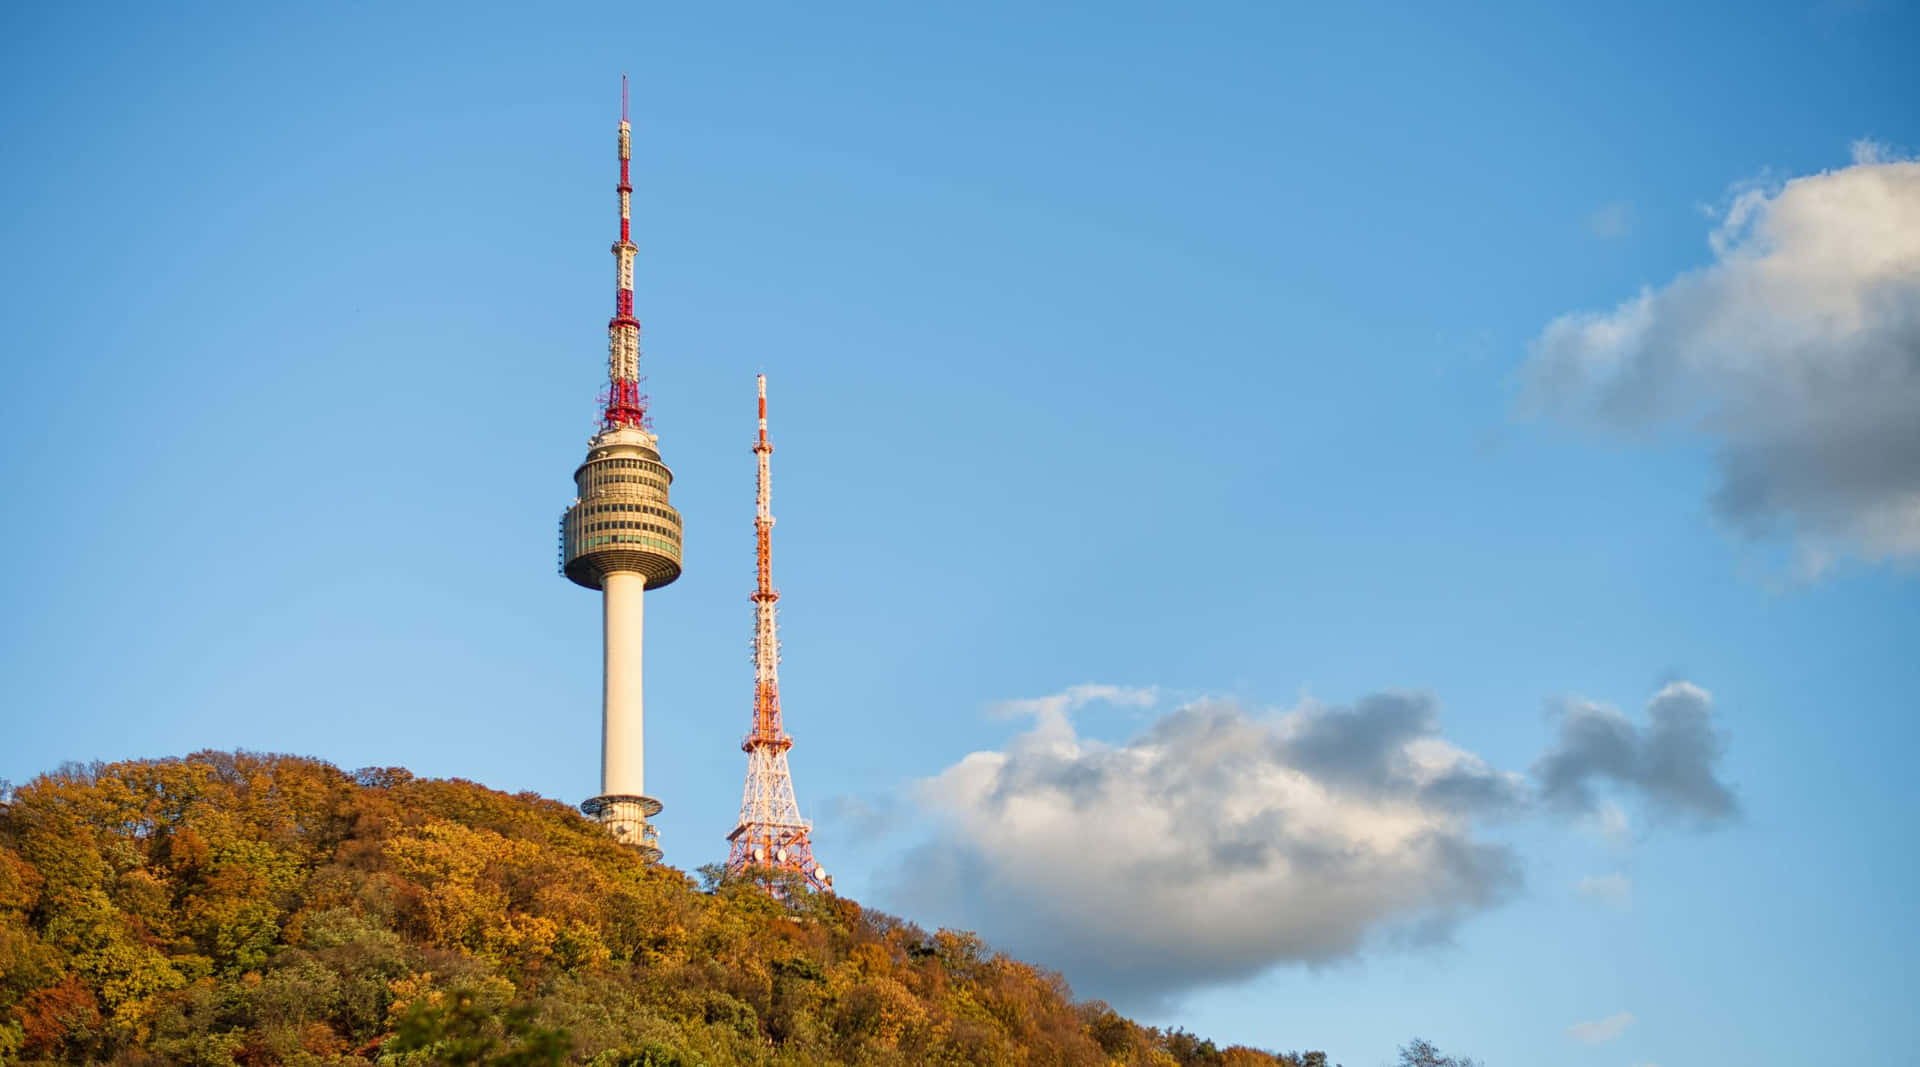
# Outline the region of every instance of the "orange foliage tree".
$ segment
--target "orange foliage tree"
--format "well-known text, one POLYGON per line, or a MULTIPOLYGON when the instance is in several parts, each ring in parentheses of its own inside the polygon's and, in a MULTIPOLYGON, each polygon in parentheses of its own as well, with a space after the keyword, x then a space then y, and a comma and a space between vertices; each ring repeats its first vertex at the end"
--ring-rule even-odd
POLYGON ((710 878, 703 888, 675 869, 647 863, 566 806, 531 794, 507 795, 464 781, 419 780, 399 768, 345 773, 319 760, 206 751, 186 758, 64 768, 23 785, 0 810, 0 1063, 393 1064, 803 1065, 807 1064, 1324 1065, 1326 1060, 1230 1048, 1138 1026, 1097 1003, 1075 1003, 1061 978, 994 953, 967 932, 924 930, 835 896, 710 878))

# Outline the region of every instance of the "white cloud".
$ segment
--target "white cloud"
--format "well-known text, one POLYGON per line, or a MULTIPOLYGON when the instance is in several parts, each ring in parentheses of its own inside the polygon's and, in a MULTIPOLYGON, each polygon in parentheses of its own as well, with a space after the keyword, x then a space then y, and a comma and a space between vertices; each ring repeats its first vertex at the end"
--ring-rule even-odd
POLYGON ((1721 518, 1748 535, 1790 532, 1810 572, 1844 553, 1901 561, 1920 560, 1920 162, 1896 159, 1886 146, 1862 141, 1854 146, 1854 165, 1769 186, 1747 186, 1734 193, 1709 238, 1715 261, 1602 312, 1578 312, 1557 317, 1534 341, 1528 368, 1530 402, 1539 409, 1585 418, 1623 430, 1666 424, 1700 430, 1719 446, 1720 484, 1712 503, 1721 518))
POLYGON ((1603 1019, 1575 1024, 1567 1028, 1567 1034, 1575 1040, 1589 1044, 1599 1044, 1615 1040, 1636 1020, 1632 1013, 1622 1012, 1603 1019))
POLYGON ((1855 139, 1850 146, 1852 159, 1855 164, 1876 164, 1898 162, 1902 155, 1886 143, 1867 138, 1855 139))
POLYGON ((1576 884, 1576 891, 1582 896, 1613 907, 1624 908, 1630 904, 1632 893, 1632 881, 1623 874, 1613 873, 1605 875, 1584 877, 1576 884))
POLYGON ((1031 717, 1044 726, 1062 723, 1069 714, 1091 704, 1097 703, 1123 707, 1150 707, 1158 700, 1158 690, 1153 687, 1130 687, 1089 683, 1083 683, 1049 696, 1002 701, 989 709, 996 717, 1031 717))
POLYGON ((1231 704, 1200 700, 1166 714, 1134 740, 1114 746, 1080 736, 1058 707, 1077 703, 1069 694, 1022 703, 1035 711, 1035 726, 1000 751, 974 752, 920 786, 923 801, 945 818, 946 834, 908 859, 903 889, 920 913, 967 926, 1110 997, 1140 1000, 1189 986, 1246 977, 1282 960, 1327 961, 1354 953, 1374 933, 1440 938, 1452 923, 1501 899, 1518 879, 1509 850, 1478 838, 1477 825, 1524 804, 1525 784, 1440 738, 1435 703, 1423 694, 1388 693, 1366 698, 1350 708, 1309 704, 1281 714, 1251 714, 1231 704))
MULTIPOLYGON (((1289 711, 1261 711, 1211 699, 1191 702, 1162 715, 1132 739, 1114 745, 1081 735, 1071 712, 1100 702, 1146 707, 1155 690, 1086 685, 1047 697, 996 704, 998 713, 1028 715, 1033 722, 1001 749, 973 752, 917 786, 917 799, 940 819, 930 839, 906 855, 888 895, 934 923, 975 929, 1001 948, 1064 973, 1087 993, 1141 1006, 1189 988, 1244 979, 1280 963, 1321 964, 1348 957, 1371 945, 1443 940, 1458 922, 1503 900, 1519 883, 1519 858, 1489 832, 1504 819, 1556 809, 1591 821, 1619 808, 1586 795, 1591 779, 1657 806, 1697 804, 1703 689, 1675 682, 1654 698, 1654 726, 1601 737, 1627 748, 1590 750, 1588 733, 1564 731, 1544 761, 1552 794, 1442 738, 1436 700, 1420 693, 1384 692, 1338 707, 1307 700, 1289 711)), ((1626 894, 1626 879, 1615 874, 1581 887, 1588 895, 1626 894)))

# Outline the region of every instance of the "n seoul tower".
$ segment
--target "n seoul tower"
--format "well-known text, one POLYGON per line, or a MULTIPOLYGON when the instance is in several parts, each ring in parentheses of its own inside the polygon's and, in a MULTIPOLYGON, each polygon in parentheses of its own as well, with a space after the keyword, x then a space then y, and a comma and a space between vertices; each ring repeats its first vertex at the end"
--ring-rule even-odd
POLYGON ((660 859, 657 832, 648 821, 663 805, 644 793, 642 655, 644 592, 670 584, 682 573, 682 519, 667 498, 672 475, 661 459, 639 383, 639 321, 634 317, 633 270, 636 247, 630 239, 630 135, 626 80, 622 78, 622 118, 618 128, 619 184, 619 240, 611 247, 616 261, 616 307, 609 325, 608 387, 598 432, 591 438, 586 458, 573 474, 577 494, 560 521, 560 570, 571 582, 603 593, 604 683, 601 794, 580 804, 583 812, 604 824, 619 841, 636 847, 651 860, 660 859))

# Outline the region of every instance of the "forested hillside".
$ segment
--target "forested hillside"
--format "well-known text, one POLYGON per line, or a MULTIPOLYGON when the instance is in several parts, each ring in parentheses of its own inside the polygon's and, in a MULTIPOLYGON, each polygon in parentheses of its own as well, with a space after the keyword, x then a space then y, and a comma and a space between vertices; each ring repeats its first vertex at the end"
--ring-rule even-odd
POLYGON ((968 933, 926 931, 837 897, 792 888, 781 900, 752 884, 697 885, 678 870, 645 864, 564 805, 529 794, 510 796, 465 781, 421 780, 398 768, 345 773, 318 760, 204 752, 187 758, 69 768, 22 785, 0 811, 0 1062, 155 1064, 449 1063, 662 1065, 807 1064, 1325 1064, 1324 1057, 1217 1048, 1188 1034, 1141 1028, 1095 1002, 1074 1002, 1060 977, 992 953, 968 933))

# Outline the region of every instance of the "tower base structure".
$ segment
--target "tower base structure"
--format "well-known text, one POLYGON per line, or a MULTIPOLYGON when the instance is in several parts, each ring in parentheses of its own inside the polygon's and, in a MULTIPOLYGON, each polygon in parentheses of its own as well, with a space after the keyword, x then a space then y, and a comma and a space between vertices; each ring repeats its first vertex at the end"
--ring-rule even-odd
POLYGON ((830 891, 833 886, 832 876, 816 863, 812 854, 810 838, 811 824, 805 823, 780 825, 760 823, 751 825, 742 824, 729 834, 730 850, 725 869, 738 876, 750 876, 755 869, 784 872, 798 877, 814 890, 822 892, 830 891))
POLYGON ((588 816, 597 820, 621 843, 636 848, 648 861, 657 862, 664 856, 658 842, 658 833, 648 820, 663 811, 663 805, 656 798, 627 794, 609 794, 591 798, 581 803, 580 810, 588 816))

